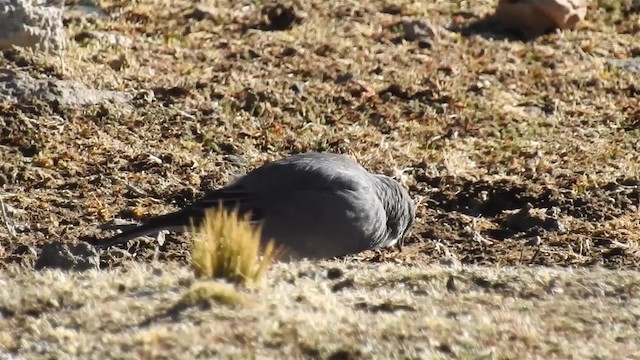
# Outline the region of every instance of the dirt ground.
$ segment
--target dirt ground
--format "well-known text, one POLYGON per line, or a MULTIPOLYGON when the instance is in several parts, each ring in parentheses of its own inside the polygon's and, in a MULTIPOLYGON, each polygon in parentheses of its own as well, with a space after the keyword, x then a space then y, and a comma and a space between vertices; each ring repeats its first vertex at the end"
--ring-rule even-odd
POLYGON ((100 13, 84 7, 64 14, 68 49, 57 56, 10 49, 0 55, 0 79, 23 84, 24 88, 0 87, 0 330, 0 348, 36 358, 49 354, 81 357, 134 353, 147 358, 189 353, 194 356, 265 357, 281 356, 346 359, 404 352, 406 358, 569 358, 638 356, 637 272, 640 260, 640 11, 633 1, 592 1, 585 21, 574 31, 553 32, 526 42, 486 21, 496 1, 310 1, 293 3, 209 1, 99 1, 100 13), (324 151, 348 154, 372 171, 395 176, 417 202, 417 222, 403 251, 368 252, 322 264, 278 265, 264 293, 257 310, 235 312, 215 305, 169 319, 153 317, 170 310, 188 283, 189 244, 185 236, 169 235, 159 249, 149 240, 132 241, 126 249, 111 249, 101 256, 102 271, 75 274, 31 271, 44 245, 54 241, 72 244, 108 237, 112 232, 102 226, 117 219, 136 220, 179 208, 266 161, 302 151, 324 151), (342 279, 324 279, 328 267, 339 267, 342 279), (303 324, 307 313, 318 315, 316 327, 303 324), (406 25, 419 20, 419 37, 406 25), (346 333, 334 330, 342 323, 346 333), (214 316, 220 323, 204 322, 214 316))
MULTIPOLYGON (((39 79, 47 77, 78 83, 89 89, 119 91, 131 100, 103 101, 87 106, 49 96, 30 96, 18 100, 6 98, 0 103, 0 196, 5 208, 0 229, 0 262, 31 264, 42 244, 53 240, 76 242, 109 235, 97 227, 116 218, 137 219, 186 205, 207 189, 216 187, 268 160, 304 150, 347 153, 371 170, 397 176, 419 204, 416 228, 404 251, 363 254, 364 259, 432 263, 450 255, 465 264, 591 266, 637 269, 640 257, 639 74, 611 63, 640 56, 637 9, 629 3, 591 5, 587 19, 577 30, 551 34, 526 42, 501 35, 481 21, 491 10, 493 1, 468 2, 308 2, 274 10, 269 4, 226 2, 194 5, 191 1, 178 1, 169 6, 151 0, 135 2, 101 1, 102 15, 66 14, 68 50, 60 56, 35 54, 20 50, 4 50, 0 66, 39 79), (403 40, 402 19, 419 19, 436 31, 417 41, 403 40)), ((188 251, 184 238, 169 237, 159 253, 160 260, 186 261, 188 251)), ((153 246, 142 241, 128 251, 142 262, 154 255, 153 246)), ((104 261, 104 266, 118 264, 120 251, 104 261)))

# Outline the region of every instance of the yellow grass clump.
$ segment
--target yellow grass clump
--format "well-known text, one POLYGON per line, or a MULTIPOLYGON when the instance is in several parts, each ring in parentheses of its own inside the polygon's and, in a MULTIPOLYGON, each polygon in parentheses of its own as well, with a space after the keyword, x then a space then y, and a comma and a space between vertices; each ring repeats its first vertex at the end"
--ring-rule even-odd
POLYGON ((195 230, 195 238, 193 243, 191 264, 196 277, 222 278, 232 282, 248 286, 254 284, 261 279, 270 264, 276 259, 280 252, 276 249, 273 241, 269 241, 261 253, 261 228, 250 223, 250 213, 240 217, 237 210, 230 211, 220 208, 207 210, 203 221, 195 230))

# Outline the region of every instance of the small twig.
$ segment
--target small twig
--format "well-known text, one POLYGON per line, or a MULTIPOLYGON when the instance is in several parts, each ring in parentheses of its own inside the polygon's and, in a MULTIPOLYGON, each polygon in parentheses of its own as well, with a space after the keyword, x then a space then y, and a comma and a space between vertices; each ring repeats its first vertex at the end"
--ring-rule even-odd
POLYGON ((5 192, 5 193, 0 195, 0 199, 8 198, 12 197, 16 197, 20 194, 12 193, 5 192))
POLYGON ((542 248, 538 247, 537 248, 530 261, 529 260, 529 265, 533 264, 533 263, 538 255, 540 253, 541 249, 542 248))
POLYGON ((125 185, 128 190, 137 195, 143 197, 148 197, 148 194, 143 191, 144 190, 139 189, 133 185, 128 182, 125 182, 125 185))
POLYGON ((175 108, 173 109, 181 115, 191 120, 197 120, 197 118, 195 116, 188 113, 182 110, 175 108))
POLYGON ((6 208, 3 200, 0 197, 0 208, 3 220, 3 222, 9 233, 14 240, 17 236, 17 234, 14 228, 9 224, 9 220, 6 212, 6 208))

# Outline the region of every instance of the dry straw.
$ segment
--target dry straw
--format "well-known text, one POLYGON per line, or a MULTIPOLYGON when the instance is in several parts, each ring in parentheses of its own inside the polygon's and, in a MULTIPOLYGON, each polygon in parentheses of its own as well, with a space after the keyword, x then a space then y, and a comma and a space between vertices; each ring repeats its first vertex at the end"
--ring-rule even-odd
POLYGON ((280 249, 276 249, 273 241, 269 241, 261 250, 261 228, 250 223, 250 213, 240 216, 237 210, 228 210, 220 208, 207 210, 203 221, 197 228, 192 224, 195 229, 195 236, 192 251, 192 258, 191 263, 196 277, 221 278, 235 283, 249 286, 258 282, 264 275, 268 267, 281 253, 280 249))

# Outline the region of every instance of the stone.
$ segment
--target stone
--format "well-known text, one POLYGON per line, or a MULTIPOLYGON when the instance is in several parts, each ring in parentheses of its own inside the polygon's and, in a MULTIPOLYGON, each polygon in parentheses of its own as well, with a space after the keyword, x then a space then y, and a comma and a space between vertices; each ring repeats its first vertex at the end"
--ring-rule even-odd
POLYGON ((534 37, 539 36, 553 29, 573 29, 581 21, 585 18, 587 9, 587 4, 586 0, 499 0, 494 16, 497 21, 507 28, 521 31, 526 37, 534 37))
POLYGON ((422 40, 427 39, 433 39, 437 38, 437 32, 434 27, 430 24, 424 21, 415 19, 406 19, 400 22, 403 32, 403 39, 410 42, 422 40))
POLYGON ((63 9, 60 4, 56 4, 51 1, 21 0, 0 0, 0 50, 11 48, 13 46, 41 49, 47 51, 55 51, 65 49, 66 43, 63 22, 63 9))
POLYGON ((432 49, 439 39, 438 28, 427 21, 421 19, 406 17, 402 17, 404 18, 388 25, 389 33, 397 35, 389 39, 393 44, 401 44, 404 42, 412 42, 417 43, 418 47, 422 49, 432 49))
POLYGON ((612 59, 608 61, 611 65, 617 68, 636 74, 640 74, 640 57, 635 57, 627 59, 612 59))
MULTIPOLYGON (((83 106, 101 104, 108 102, 120 105, 125 105, 132 98, 129 94, 116 91, 91 89, 79 83, 54 78, 38 79, 33 77, 28 73, 20 70, 0 69, 0 100, 18 101, 18 102, 36 98, 47 103, 57 102, 66 106, 83 106)), ((125 109, 126 105, 120 108, 125 109)))
POLYGON ((58 241, 45 244, 40 254, 35 263, 34 267, 36 270, 49 269, 84 271, 99 268, 99 255, 95 248, 86 243, 80 243, 77 245, 68 245, 58 241))

